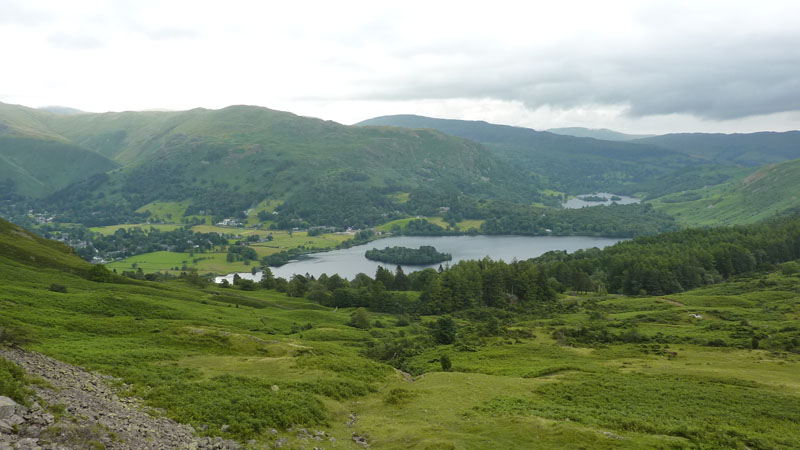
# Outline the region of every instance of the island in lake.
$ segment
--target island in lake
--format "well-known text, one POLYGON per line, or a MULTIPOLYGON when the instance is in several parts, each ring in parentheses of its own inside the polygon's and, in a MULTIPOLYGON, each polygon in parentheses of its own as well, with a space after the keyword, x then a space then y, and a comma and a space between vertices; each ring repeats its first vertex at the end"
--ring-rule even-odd
POLYGON ((432 246, 422 246, 417 249, 399 246, 387 247, 381 250, 374 248, 365 252, 365 257, 371 260, 394 264, 415 265, 420 265, 433 264, 439 262, 448 261, 452 259, 452 255, 448 253, 440 253, 432 246))

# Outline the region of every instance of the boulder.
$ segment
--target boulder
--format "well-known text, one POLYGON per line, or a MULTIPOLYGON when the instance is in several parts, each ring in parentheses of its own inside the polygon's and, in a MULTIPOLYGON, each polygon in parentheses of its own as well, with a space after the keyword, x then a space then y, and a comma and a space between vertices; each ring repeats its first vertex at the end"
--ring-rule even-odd
POLYGON ((16 413, 17 409, 19 405, 13 400, 8 397, 0 396, 0 419, 7 419, 16 413))
POLYGON ((8 434, 12 433, 14 430, 13 424, 9 423, 7 419, 0 419, 0 435, 4 434, 8 434))

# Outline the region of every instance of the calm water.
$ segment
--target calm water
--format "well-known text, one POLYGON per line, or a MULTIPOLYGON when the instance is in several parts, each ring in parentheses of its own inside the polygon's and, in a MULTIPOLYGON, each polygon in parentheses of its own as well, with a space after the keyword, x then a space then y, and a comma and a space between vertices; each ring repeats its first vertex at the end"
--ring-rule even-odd
MULTIPOLYGON (((614 203, 609 199, 616 194, 606 193, 596 193, 592 194, 582 194, 561 204, 563 208, 572 209, 577 209, 589 206, 610 205, 614 203), (590 202, 580 199, 584 196, 595 196, 608 198, 608 200, 604 202, 590 202)), ((614 201, 618 204, 626 204, 639 203, 640 199, 632 197, 617 195, 621 199, 614 201)))
MULTIPOLYGON (((602 248, 622 240, 613 238, 574 236, 454 236, 432 237, 401 236, 382 239, 367 244, 346 249, 309 255, 307 259, 291 262, 281 267, 271 268, 274 276, 289 279, 295 274, 309 274, 317 277, 323 273, 330 275, 337 273, 344 278, 351 279, 361 271, 373 277, 378 266, 382 265, 394 271, 396 266, 371 261, 365 258, 364 254, 368 249, 392 246, 402 246, 414 248, 424 245, 434 246, 438 251, 451 254, 454 258, 449 264, 468 259, 481 259, 487 256, 495 260, 511 261, 515 258, 521 260, 535 257, 552 250, 564 250, 571 252, 576 250, 595 247, 602 248)), ((402 265, 403 269, 406 273, 430 267, 438 268, 439 264, 412 266, 402 265)), ((261 279, 261 274, 240 273, 240 277, 256 280, 261 279)), ((231 282, 234 274, 230 274, 224 277, 217 277, 217 282, 224 278, 231 282)))

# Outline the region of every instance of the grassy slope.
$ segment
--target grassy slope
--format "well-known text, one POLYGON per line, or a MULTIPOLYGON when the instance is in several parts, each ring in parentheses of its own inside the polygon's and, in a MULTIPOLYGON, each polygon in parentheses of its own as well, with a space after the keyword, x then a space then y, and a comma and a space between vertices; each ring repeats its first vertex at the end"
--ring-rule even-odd
POLYGON ((673 216, 685 226, 731 225, 752 223, 800 207, 800 160, 794 160, 762 168, 745 176, 738 176, 727 182, 720 185, 673 194, 657 199, 652 202, 656 208, 673 216))
MULTIPOLYGON (((28 329, 36 340, 30 347, 61 359, 122 377, 153 406, 164 407, 169 415, 218 433, 222 424, 239 423, 225 434, 240 439, 274 440, 268 429, 274 426, 297 447, 309 444, 282 429, 293 423, 326 430, 337 439, 337 448, 358 448, 349 440, 352 432, 368 436, 373 448, 672 448, 796 448, 800 443, 796 419, 800 413, 800 388, 796 375, 800 366, 799 355, 779 351, 747 350, 752 332, 765 336, 762 347, 776 347, 771 341, 791 338, 800 323, 800 278, 774 275, 757 277, 668 298, 568 297, 560 301, 577 305, 569 312, 550 317, 522 316, 502 320, 508 335, 465 340, 466 347, 436 346, 410 360, 410 368, 425 375, 410 383, 387 367, 363 358, 359 353, 378 336, 425 334, 424 326, 394 327, 392 317, 379 317, 389 327, 365 332, 345 326, 350 311, 335 311, 269 291, 197 290, 181 283, 98 284, 55 269, 32 266, 30 255, 64 268, 86 267, 60 245, 19 237, 16 229, 5 224, 0 232, 1 245, 22 241, 15 252, 0 251, 1 321, 28 329), (644 335, 682 336, 686 342, 671 347, 679 356, 670 360, 661 353, 663 345, 616 344, 592 347, 562 345, 551 337, 555 328, 591 324, 621 331, 633 325, 644 335), (439 355, 450 354, 454 371, 440 372, 439 355), (46 289, 53 282, 64 284, 69 292, 57 294, 46 289), (352 428, 345 425, 351 411, 359 418, 352 428), (706 346, 708 340, 720 340, 730 347, 706 346), (702 320, 689 318, 689 313, 703 314, 702 320)), ((482 323, 458 318, 462 336, 482 323)))

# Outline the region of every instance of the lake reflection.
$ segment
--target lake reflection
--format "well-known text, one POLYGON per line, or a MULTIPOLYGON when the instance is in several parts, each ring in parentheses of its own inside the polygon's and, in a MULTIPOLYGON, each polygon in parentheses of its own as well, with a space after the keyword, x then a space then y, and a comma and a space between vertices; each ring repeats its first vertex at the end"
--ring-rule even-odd
MULTIPOLYGON (((623 239, 597 237, 575 236, 452 236, 433 237, 402 236, 382 239, 363 245, 341 250, 313 254, 304 259, 291 262, 283 266, 270 268, 275 276, 289 279, 295 274, 319 276, 323 273, 330 275, 337 273, 344 278, 351 279, 362 272, 374 277, 376 270, 380 264, 394 272, 396 265, 374 262, 365 258, 364 254, 368 249, 396 246, 415 248, 425 245, 433 246, 440 252, 452 254, 453 258, 450 265, 462 260, 481 259, 487 256, 495 260, 510 262, 514 259, 523 260, 535 257, 552 250, 565 250, 569 252, 594 247, 602 248, 618 242, 623 239)), ((438 269, 438 264, 416 266, 402 265, 403 269, 406 273, 430 267, 438 269)), ((258 280, 262 277, 260 273, 254 275, 248 272, 238 274, 243 278, 258 280)), ((231 282, 234 274, 216 278, 217 283, 224 278, 231 282)))

